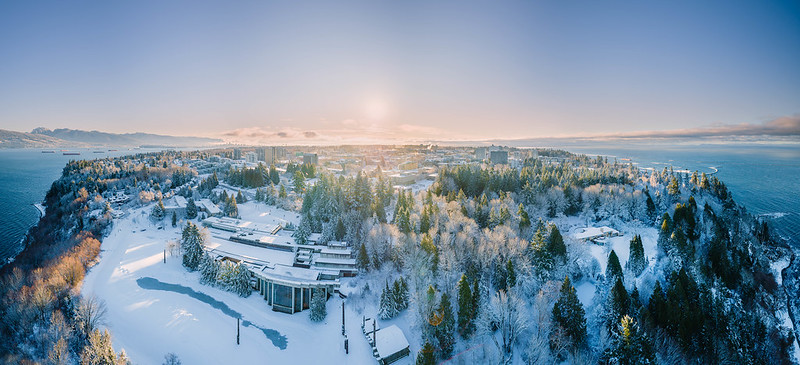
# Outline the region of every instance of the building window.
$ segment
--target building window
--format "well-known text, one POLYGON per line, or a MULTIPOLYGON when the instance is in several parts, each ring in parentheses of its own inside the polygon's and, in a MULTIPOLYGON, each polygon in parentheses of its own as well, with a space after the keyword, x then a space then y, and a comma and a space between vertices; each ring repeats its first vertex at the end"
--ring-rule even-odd
POLYGON ((293 288, 286 286, 277 284, 273 284, 274 288, 273 306, 280 306, 288 309, 292 309, 292 300, 293 288))

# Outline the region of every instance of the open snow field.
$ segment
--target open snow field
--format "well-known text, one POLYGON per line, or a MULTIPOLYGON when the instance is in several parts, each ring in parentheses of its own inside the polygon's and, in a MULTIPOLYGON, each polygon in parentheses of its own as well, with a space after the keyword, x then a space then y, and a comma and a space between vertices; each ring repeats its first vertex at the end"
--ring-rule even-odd
MULTIPOLYGON (((101 298, 107 305, 106 325, 112 333, 114 346, 117 351, 124 349, 135 364, 160 364, 167 353, 173 352, 186 364, 276 363, 319 364, 375 364, 371 349, 360 330, 361 314, 347 307, 347 329, 350 353, 345 355, 341 330, 341 299, 335 295, 327 302, 328 317, 324 323, 310 322, 308 310, 292 315, 274 312, 256 292, 246 298, 199 283, 199 273, 188 273, 181 264, 181 257, 166 253, 166 264, 163 260, 167 242, 180 240, 180 226, 174 229, 167 220, 158 224, 150 223, 150 206, 130 211, 123 219, 115 220, 112 233, 103 240, 100 261, 87 275, 82 286, 82 294, 101 298), (240 345, 236 345, 237 317, 249 326, 241 326, 240 345)), ((239 206, 243 219, 261 222, 277 218, 298 223, 296 214, 260 204, 246 203, 239 206)), ((413 336, 406 324, 401 327, 410 340, 413 336)), ((419 350, 418 345, 412 341, 412 354, 419 350)), ((410 356, 399 363, 410 363, 410 356)))

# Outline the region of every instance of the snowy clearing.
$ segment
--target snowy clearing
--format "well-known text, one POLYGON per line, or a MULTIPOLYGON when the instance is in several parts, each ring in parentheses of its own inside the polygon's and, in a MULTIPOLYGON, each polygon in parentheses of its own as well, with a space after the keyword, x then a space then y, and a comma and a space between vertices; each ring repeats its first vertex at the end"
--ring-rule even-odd
MULTIPOLYGON (((154 225, 149 219, 150 206, 130 211, 125 218, 114 221, 113 231, 103 242, 100 262, 87 274, 82 287, 83 295, 97 296, 107 304, 106 324, 112 333, 115 348, 124 349, 135 363, 160 364, 167 353, 176 353, 184 364, 215 363, 250 363, 261 361, 273 363, 315 363, 366 364, 375 363, 371 348, 361 332, 360 323, 363 314, 348 305, 346 323, 350 353, 345 355, 341 330, 341 313, 342 299, 333 295, 327 302, 328 317, 321 323, 310 322, 308 310, 292 315, 274 312, 256 292, 247 298, 199 283, 199 273, 188 273, 181 264, 181 257, 166 253, 166 264, 164 260, 167 242, 179 240, 181 230, 163 222, 154 225), (241 318, 240 346, 236 344, 237 318, 241 318)), ((276 219, 298 221, 296 214, 260 204, 246 203, 239 206, 244 219, 258 221, 276 219)), ((402 316, 393 320, 409 338, 413 337, 402 316)), ((411 354, 419 350, 418 344, 411 340, 411 354)), ((410 356, 397 363, 404 364, 412 362, 410 356)))

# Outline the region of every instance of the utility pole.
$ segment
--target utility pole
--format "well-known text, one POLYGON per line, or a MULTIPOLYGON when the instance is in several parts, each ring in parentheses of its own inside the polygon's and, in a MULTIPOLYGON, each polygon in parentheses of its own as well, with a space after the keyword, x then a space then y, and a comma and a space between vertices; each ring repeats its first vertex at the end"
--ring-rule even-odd
POLYGON ((342 305, 342 334, 344 337, 344 345, 345 353, 349 355, 349 346, 345 328, 345 305, 343 300, 342 305))
POLYGON ((236 336, 237 341, 237 345, 241 344, 240 343, 240 318, 237 318, 237 338, 236 336))

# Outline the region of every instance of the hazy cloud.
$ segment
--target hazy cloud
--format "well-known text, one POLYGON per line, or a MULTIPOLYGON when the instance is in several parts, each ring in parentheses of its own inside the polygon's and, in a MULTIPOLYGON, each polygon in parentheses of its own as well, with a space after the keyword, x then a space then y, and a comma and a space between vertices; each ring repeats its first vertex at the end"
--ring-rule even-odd
POLYGON ((800 114, 797 115, 781 117, 776 119, 758 124, 747 123, 731 125, 725 125, 697 128, 660 131, 650 131, 642 132, 624 133, 602 136, 600 137, 635 138, 686 138, 719 137, 754 136, 768 136, 777 137, 800 136, 800 114))

